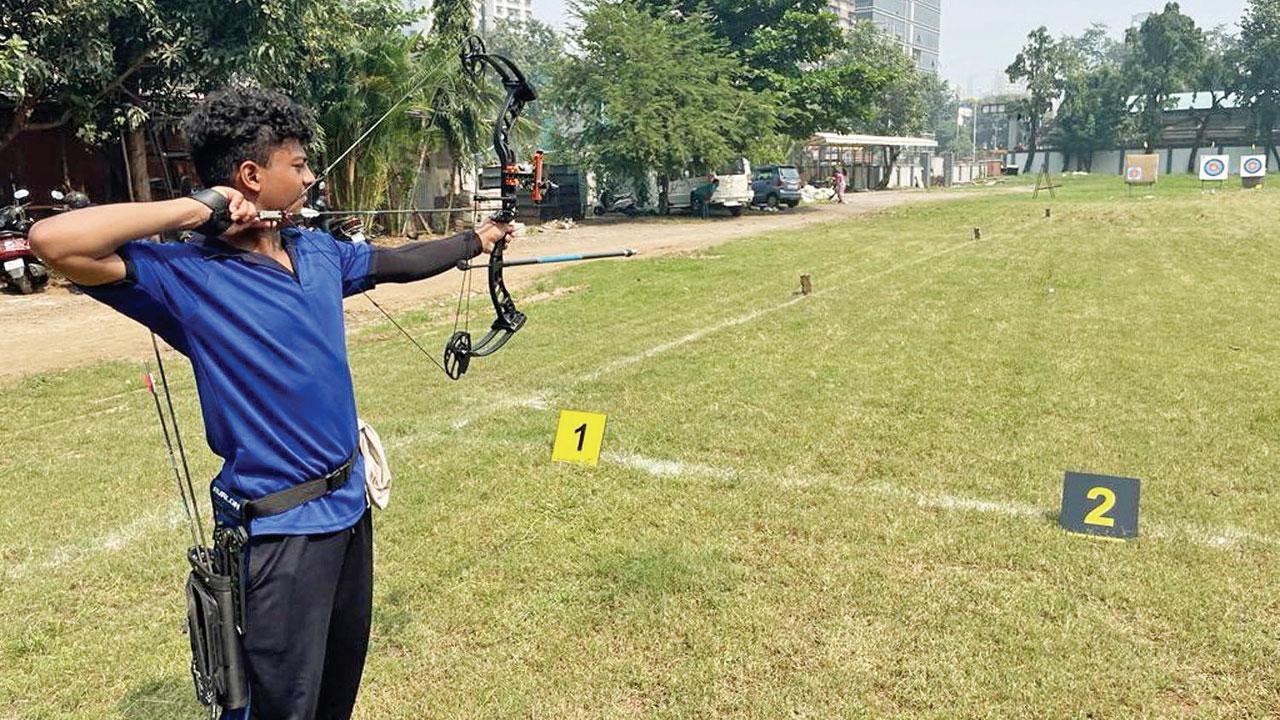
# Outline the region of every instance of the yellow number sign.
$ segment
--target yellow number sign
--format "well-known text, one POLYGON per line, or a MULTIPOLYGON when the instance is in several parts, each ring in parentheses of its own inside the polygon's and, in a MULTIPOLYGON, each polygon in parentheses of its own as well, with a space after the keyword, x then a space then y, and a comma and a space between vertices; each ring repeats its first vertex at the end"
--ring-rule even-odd
POLYGON ((580 411, 561 410, 551 458, 556 461, 585 464, 594 466, 598 464, 606 425, 607 415, 580 411))

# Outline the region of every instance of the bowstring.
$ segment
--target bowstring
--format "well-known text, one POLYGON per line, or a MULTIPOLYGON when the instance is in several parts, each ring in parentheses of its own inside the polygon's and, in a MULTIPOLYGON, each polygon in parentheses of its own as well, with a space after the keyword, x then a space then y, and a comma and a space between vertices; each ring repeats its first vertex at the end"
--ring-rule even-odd
MULTIPOLYGON (((434 67, 419 80, 350 145, 289 203, 290 206, 299 199, 308 195, 312 188, 327 177, 332 170, 369 136, 396 110, 411 97, 425 88, 429 81, 442 76, 448 65, 443 63, 434 67)), ((385 309, 365 290, 358 291, 406 338, 429 360, 439 369, 447 374, 444 366, 385 309)), ((441 104, 433 101, 430 118, 423 124, 424 129, 433 126, 441 104)), ((343 269, 323 252, 319 254, 331 263, 342 277, 343 269)))

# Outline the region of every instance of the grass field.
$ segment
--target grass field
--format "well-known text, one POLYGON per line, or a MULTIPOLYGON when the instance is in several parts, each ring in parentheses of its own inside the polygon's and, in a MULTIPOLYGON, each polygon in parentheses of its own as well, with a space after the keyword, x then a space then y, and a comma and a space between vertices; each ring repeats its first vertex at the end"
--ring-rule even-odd
MULTIPOLYGON (((388 443, 397 477, 391 508, 378 516, 374 636, 357 718, 976 718, 1274 717, 1280 707, 1280 456, 1280 256, 1270 221, 1280 212, 1280 191, 1201 193, 1197 183, 1175 179, 1128 199, 1117 178, 1067 178, 1056 202, 996 189, 797 233, 753 238, 694 255, 574 266, 544 284, 576 290, 527 307, 530 323, 507 348, 452 384, 387 325, 353 334, 351 358, 361 411, 388 443), (1143 479, 1142 538, 1126 544, 1070 536, 1055 525, 1063 472, 1071 468, 1143 479), (597 469, 549 462, 550 444, 559 408, 608 413, 604 458, 597 469), (799 273, 812 274, 816 294, 796 296, 799 273)), ((180 602, 185 532, 153 410, 135 365, 117 362, 4 384, 0 458, 0 718, 195 718, 180 602)), ((202 444, 190 371, 176 359, 169 367, 197 478, 217 467, 202 444)), ((414 334, 432 351, 446 339, 453 308, 433 307, 407 318, 414 334)))

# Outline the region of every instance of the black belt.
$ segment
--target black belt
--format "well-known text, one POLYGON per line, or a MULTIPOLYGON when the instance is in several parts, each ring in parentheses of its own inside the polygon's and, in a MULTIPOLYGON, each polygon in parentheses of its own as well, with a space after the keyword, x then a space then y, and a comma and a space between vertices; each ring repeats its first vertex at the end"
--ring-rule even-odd
POLYGON ((356 455, 354 453, 342 466, 321 477, 301 483, 258 499, 242 503, 241 516, 245 523, 254 518, 276 515, 295 508, 312 500, 322 497, 343 487, 349 479, 356 455))

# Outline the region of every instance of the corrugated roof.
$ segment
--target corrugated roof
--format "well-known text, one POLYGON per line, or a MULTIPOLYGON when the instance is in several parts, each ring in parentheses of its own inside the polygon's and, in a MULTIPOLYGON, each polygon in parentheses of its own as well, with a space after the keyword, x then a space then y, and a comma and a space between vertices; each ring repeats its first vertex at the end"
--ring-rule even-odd
POLYGON ((848 135, 833 133, 818 132, 809 141, 809 145, 860 146, 886 146, 914 148, 936 149, 938 145, 937 141, 931 138, 892 136, 862 135, 848 135))
MULTIPOLYGON (((1207 110, 1212 108, 1213 94, 1208 91, 1201 91, 1197 92, 1175 93, 1169 96, 1169 105, 1166 111, 1176 111, 1207 110)), ((1236 95, 1229 95, 1222 103, 1221 108, 1230 109, 1239 107, 1239 101, 1236 95)), ((1129 100, 1131 107, 1138 97, 1130 97, 1129 100)))

